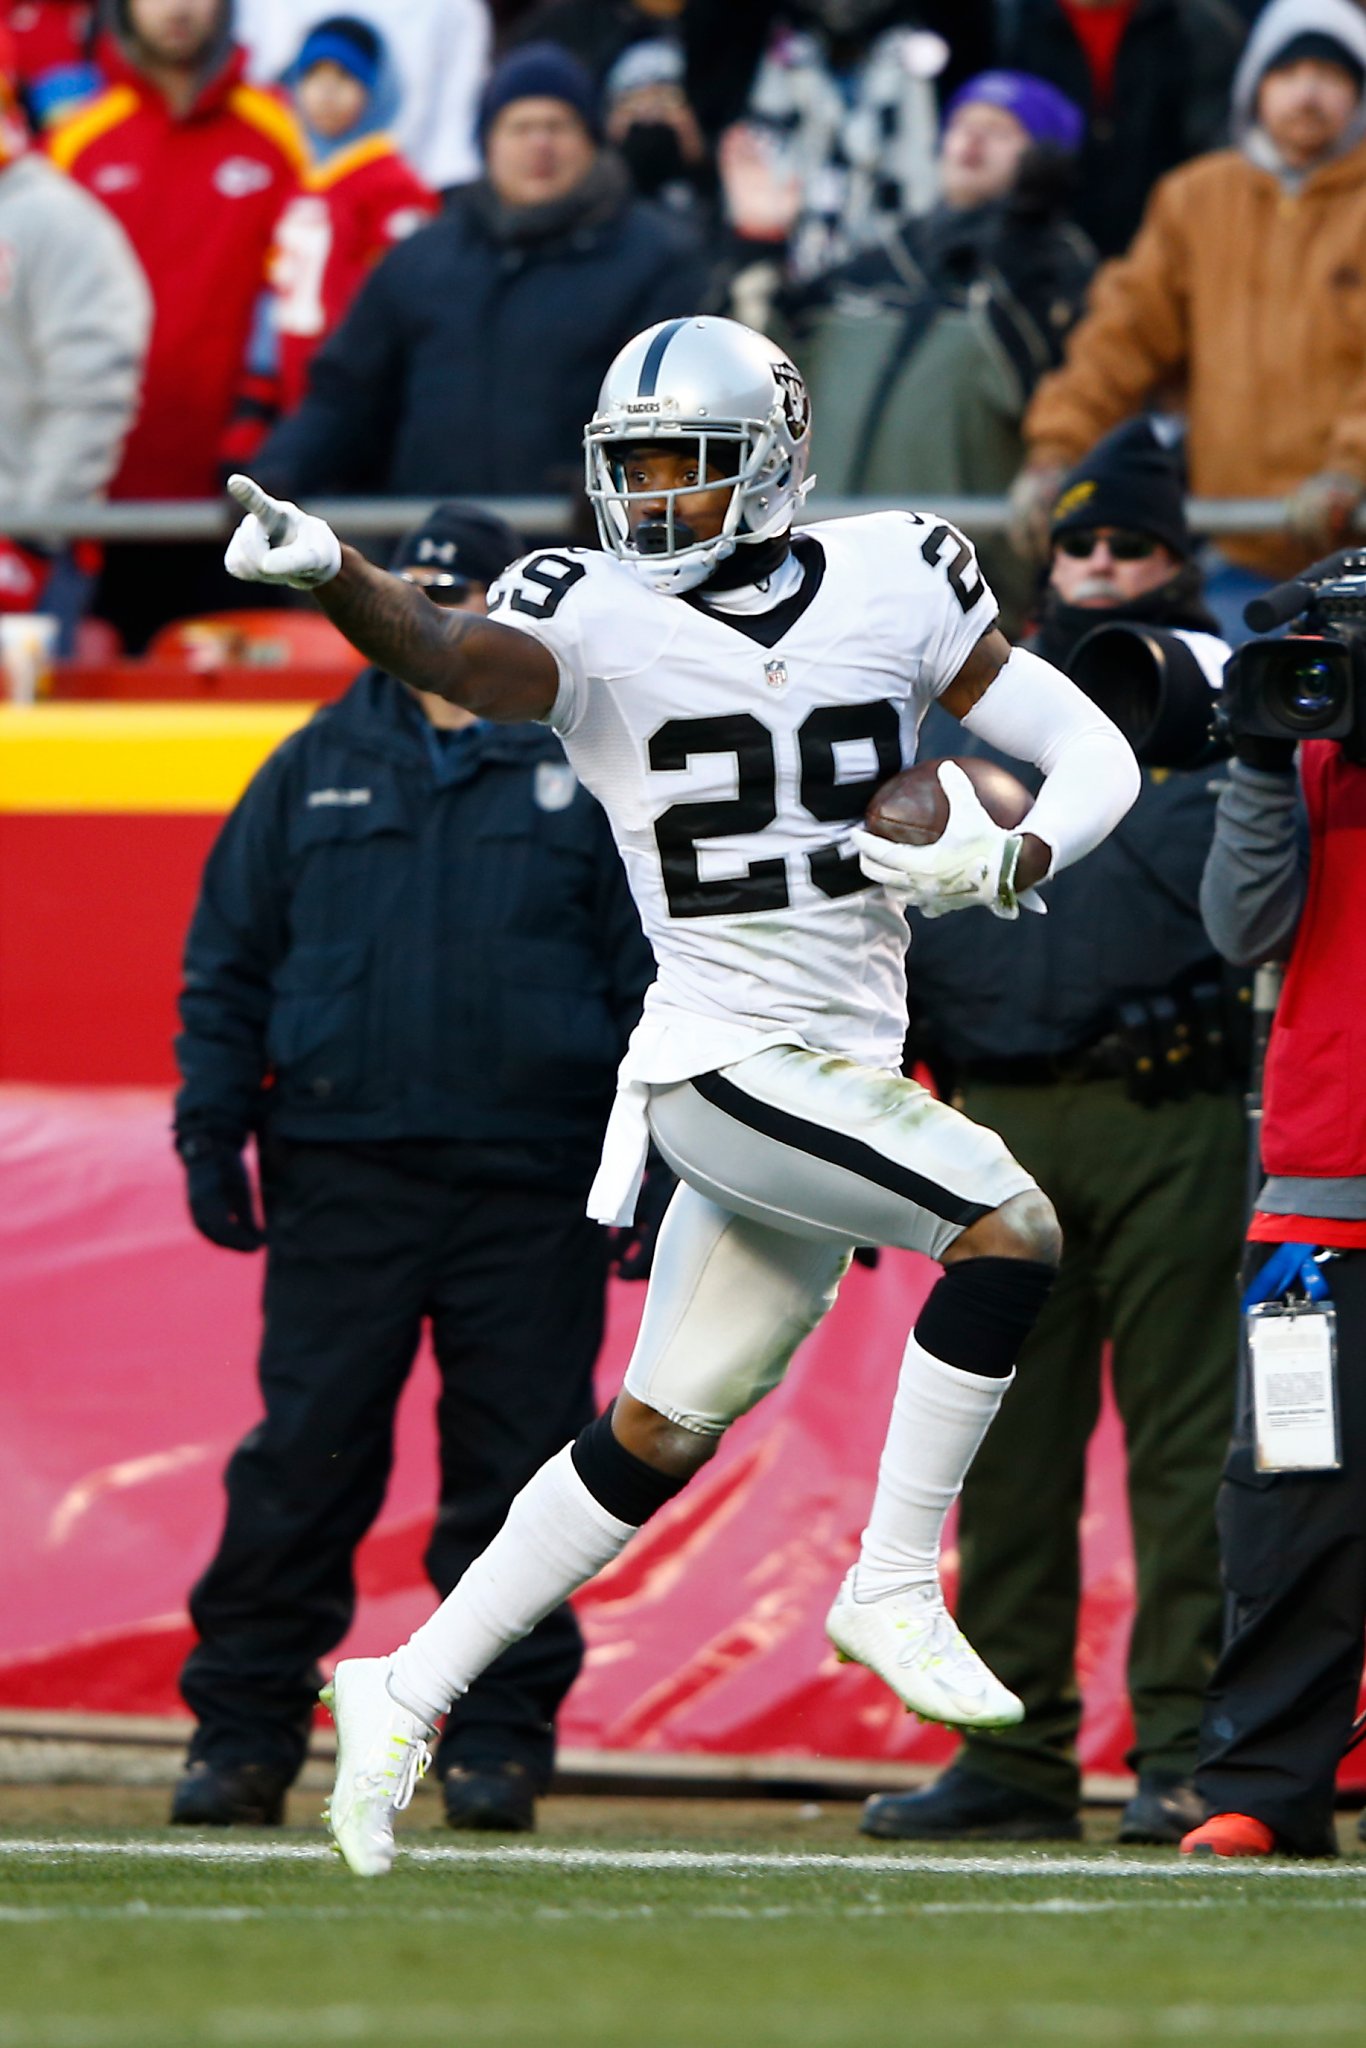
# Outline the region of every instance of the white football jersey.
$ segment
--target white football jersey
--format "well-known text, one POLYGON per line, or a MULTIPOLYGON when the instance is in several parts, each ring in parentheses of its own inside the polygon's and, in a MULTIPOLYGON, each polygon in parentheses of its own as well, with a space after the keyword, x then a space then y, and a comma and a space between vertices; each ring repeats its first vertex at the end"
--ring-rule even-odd
POLYGON ((579 777, 606 809, 659 971, 623 1075, 638 1082, 675 1082, 773 1043, 797 1043, 882 1068, 899 1068, 905 1029, 905 916, 883 889, 867 882, 847 841, 876 789, 913 759, 924 709, 949 684, 995 619, 998 607, 962 534, 934 516, 897 511, 820 523, 793 536, 802 579, 793 594, 767 612, 719 613, 698 598, 657 595, 609 555, 570 548, 537 552, 511 567, 489 593, 492 617, 537 638, 554 653, 562 681, 550 718, 579 777))

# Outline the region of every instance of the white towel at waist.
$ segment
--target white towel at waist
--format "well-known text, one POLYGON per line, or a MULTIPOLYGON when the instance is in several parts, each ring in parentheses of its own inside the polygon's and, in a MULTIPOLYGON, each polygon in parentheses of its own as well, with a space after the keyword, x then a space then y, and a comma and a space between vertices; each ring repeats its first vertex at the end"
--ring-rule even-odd
POLYGON ((794 1031, 765 1031, 693 1013, 653 1007, 641 1017, 619 1069, 617 1092, 606 1129, 598 1170, 588 1197, 587 1215, 601 1224, 620 1227, 631 1223, 644 1174, 649 1143, 648 1105, 651 1086, 673 1085, 699 1074, 721 1069, 775 1045, 805 1045, 805 1041, 794 1031))

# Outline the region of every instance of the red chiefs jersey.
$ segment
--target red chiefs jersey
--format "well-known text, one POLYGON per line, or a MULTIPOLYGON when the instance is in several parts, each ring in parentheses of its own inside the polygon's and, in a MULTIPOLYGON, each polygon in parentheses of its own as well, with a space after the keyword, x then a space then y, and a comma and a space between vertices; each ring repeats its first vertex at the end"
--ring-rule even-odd
POLYGON ((279 222, 271 267, 276 329, 280 346, 280 402, 283 410, 293 410, 304 394, 308 364, 321 341, 338 325, 368 272, 384 253, 439 209, 439 200, 404 160, 391 137, 382 133, 369 136, 309 172, 302 191, 293 199, 279 222))
POLYGON ((276 223, 303 175, 306 151, 292 112, 278 96, 242 83, 247 53, 238 49, 182 118, 172 114, 161 94, 117 53, 107 55, 111 87, 55 130, 48 143, 51 158, 104 202, 126 230, 146 272, 154 300, 154 324, 141 410, 109 494, 122 498, 203 497, 216 492, 220 446, 234 403, 276 223))
POLYGON ((22 85, 28 87, 53 68, 78 64, 85 59, 94 10, 89 0, 8 0, 0 0, 0 22, 7 22, 13 42, 17 77, 22 85))

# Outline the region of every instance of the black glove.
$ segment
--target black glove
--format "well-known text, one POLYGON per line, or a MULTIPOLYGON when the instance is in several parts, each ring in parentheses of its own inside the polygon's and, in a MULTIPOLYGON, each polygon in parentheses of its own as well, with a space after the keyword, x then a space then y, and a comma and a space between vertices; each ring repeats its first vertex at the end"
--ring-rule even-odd
POLYGON ((677 1177, 652 1148, 638 1198, 633 1223, 612 1231, 612 1246, 609 1263, 621 1278, 628 1281, 647 1281, 650 1276, 656 1240, 667 1209, 677 1185, 677 1177))
POLYGON ((186 1169, 188 1205, 195 1227, 207 1240, 223 1248, 247 1253, 261 1248, 266 1240, 255 1214, 252 1193, 241 1147, 226 1139, 202 1132, 177 1138, 177 1149, 186 1169))
POLYGON ((1288 773, 1293 771, 1295 764, 1296 742, 1266 736, 1235 733, 1232 737, 1232 745, 1235 758, 1245 765, 1264 772, 1288 773))

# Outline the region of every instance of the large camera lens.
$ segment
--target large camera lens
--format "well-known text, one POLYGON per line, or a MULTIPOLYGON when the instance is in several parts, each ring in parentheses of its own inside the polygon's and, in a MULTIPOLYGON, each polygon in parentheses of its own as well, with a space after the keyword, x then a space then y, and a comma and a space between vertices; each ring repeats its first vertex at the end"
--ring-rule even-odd
POLYGON ((1341 663, 1320 655, 1311 655, 1287 663, 1276 677, 1277 708, 1289 724, 1308 731, 1318 731, 1335 719, 1345 706, 1347 683, 1341 663))
POLYGON ((1214 696, 1209 675, 1196 652, 1196 645, 1213 650, 1220 663, 1227 649, 1210 635, 1181 633, 1127 622, 1114 622, 1094 628, 1074 647, 1067 670, 1078 686, 1118 727, 1144 766, 1185 769, 1204 764, 1223 751, 1213 737, 1214 696))

